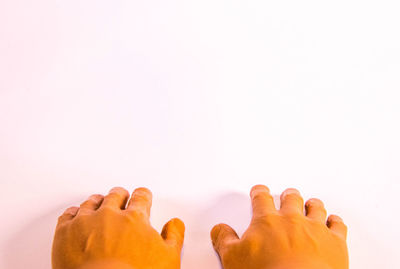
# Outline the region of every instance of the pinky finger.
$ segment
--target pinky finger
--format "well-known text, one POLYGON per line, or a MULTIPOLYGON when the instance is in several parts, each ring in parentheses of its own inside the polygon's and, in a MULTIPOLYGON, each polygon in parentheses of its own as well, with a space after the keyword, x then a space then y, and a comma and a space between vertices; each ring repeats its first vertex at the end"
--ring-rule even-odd
POLYGON ((347 227, 344 223, 341 217, 340 217, 336 215, 330 215, 328 218, 326 223, 328 227, 329 228, 333 231, 341 236, 346 240, 347 234, 347 227))
POLYGON ((77 215, 79 208, 79 207, 74 206, 66 209, 62 215, 58 218, 58 225, 59 225, 66 222, 67 221, 71 220, 77 215))

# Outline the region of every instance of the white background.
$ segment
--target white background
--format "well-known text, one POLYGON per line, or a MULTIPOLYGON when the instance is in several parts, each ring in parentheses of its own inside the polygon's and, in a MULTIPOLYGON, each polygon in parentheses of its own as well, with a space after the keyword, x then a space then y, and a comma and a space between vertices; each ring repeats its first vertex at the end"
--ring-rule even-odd
POLYGON ((328 213, 341 215, 349 227, 348 240, 351 268, 400 268, 398 256, 399 231, 400 129, 400 8, 396 0, 282 1, 194 0, 99 1, 1 0, 0 8, 0 201, 2 214, 0 228, 0 267, 5 269, 50 268, 50 251, 56 219, 66 207, 79 204, 92 193, 106 193, 112 186, 122 186, 131 191, 138 186, 148 186, 154 193, 152 224, 159 230, 168 219, 177 216, 184 220, 187 228, 183 259, 183 269, 220 268, 209 239, 209 231, 217 222, 228 222, 242 234, 250 219, 249 191, 252 185, 264 182, 277 196, 287 187, 299 188, 305 198, 318 197, 325 202, 328 213))

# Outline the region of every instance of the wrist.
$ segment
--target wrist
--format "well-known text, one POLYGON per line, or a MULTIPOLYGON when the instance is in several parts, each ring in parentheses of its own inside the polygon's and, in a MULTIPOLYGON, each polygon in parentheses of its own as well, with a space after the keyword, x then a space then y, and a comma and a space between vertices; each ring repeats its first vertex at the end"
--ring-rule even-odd
POLYGON ((133 267, 126 263, 122 262, 118 260, 110 259, 106 260, 102 260, 92 261, 86 263, 78 268, 79 269, 134 269, 133 267))

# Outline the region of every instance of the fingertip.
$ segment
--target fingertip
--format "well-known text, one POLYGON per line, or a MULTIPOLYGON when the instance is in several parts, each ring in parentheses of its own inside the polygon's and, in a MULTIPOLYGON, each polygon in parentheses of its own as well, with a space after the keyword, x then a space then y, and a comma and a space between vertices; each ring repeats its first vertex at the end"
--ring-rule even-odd
POLYGON ((340 235, 345 239, 347 238, 347 234, 348 228, 346 224, 344 222, 342 218, 337 215, 332 214, 328 216, 328 218, 326 222, 327 227, 340 235))
POLYGON ((300 191, 295 188, 288 188, 286 189, 282 192, 281 197, 282 199, 286 197, 288 195, 295 194, 301 196, 301 195, 300 191))
POLYGON ((118 187, 113 187, 109 192, 104 198, 102 203, 100 207, 103 208, 110 207, 115 208, 124 209, 127 201, 129 197, 129 193, 125 188, 116 186, 118 187))
POLYGON ((115 186, 117 187, 112 187, 114 188, 110 189, 109 193, 115 193, 119 194, 124 197, 127 196, 129 196, 129 191, 122 187, 118 186, 115 186))
POLYGON ((58 218, 58 224, 64 223, 64 222, 68 220, 72 220, 77 214, 79 211, 79 207, 75 206, 74 206, 67 208, 58 218))
POLYGON ((212 244, 215 246, 220 232, 221 230, 221 228, 223 224, 221 223, 216 225, 215 225, 210 232, 211 240, 212 240, 212 244))
POLYGON ((88 199, 93 199, 97 201, 104 199, 104 195, 100 194, 92 194, 94 195, 90 195, 88 199))
POLYGON ((183 221, 181 219, 177 218, 173 218, 169 221, 171 224, 171 226, 175 228, 179 233, 180 234, 181 234, 183 238, 185 230, 185 225, 183 221))
POLYGON ((151 191, 149 191, 151 190, 145 187, 139 187, 135 189, 133 193, 138 194, 144 195, 151 199, 152 197, 153 196, 151 191))
POLYGON ((332 214, 328 216, 326 223, 328 227, 330 227, 334 224, 338 223, 343 225, 345 226, 343 219, 340 216, 332 214))
POLYGON ((133 191, 129 201, 128 200, 127 210, 133 213, 137 213, 139 212, 143 214, 146 218, 149 218, 152 204, 152 194, 150 190, 144 187, 141 187, 137 188, 133 191))
POLYGON ((250 197, 252 197, 261 191, 262 192, 266 192, 270 193, 270 189, 266 186, 262 184, 258 184, 256 185, 255 185, 251 188, 250 193, 250 197))
POLYGON ((221 223, 214 226, 211 231, 211 238, 214 249, 215 249, 220 255, 222 250, 223 251, 233 242, 239 239, 239 238, 236 232, 233 228, 226 224, 222 223, 221 223))
POLYGON ((184 239, 185 227, 183 221, 178 218, 174 218, 170 220, 164 225, 164 226, 161 233, 162 238, 169 244, 175 247, 179 250, 182 248, 183 243, 184 239))
POLYGON ((308 199, 305 203, 305 206, 308 207, 313 206, 311 205, 315 205, 318 206, 322 208, 325 207, 325 206, 322 200, 321 200, 317 198, 312 198, 308 199))
POLYGON ((78 213, 79 209, 80 208, 76 206, 72 206, 68 208, 64 211, 64 213, 62 214, 74 216, 78 213))
POLYGON ((257 218, 260 217, 265 216, 269 213, 273 212, 276 210, 273 198, 268 187, 264 185, 260 184, 253 186, 250 192, 251 201, 253 213, 253 218, 257 218))

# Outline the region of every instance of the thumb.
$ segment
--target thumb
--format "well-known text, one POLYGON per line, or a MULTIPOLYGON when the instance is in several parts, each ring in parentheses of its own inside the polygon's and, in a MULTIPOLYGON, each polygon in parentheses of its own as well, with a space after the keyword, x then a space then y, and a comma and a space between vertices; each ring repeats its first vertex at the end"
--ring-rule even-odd
POLYGON ((179 250, 177 251, 181 251, 184 239, 185 226, 183 222, 179 219, 177 218, 173 218, 164 225, 161 234, 162 238, 164 239, 167 244, 174 246, 179 250))
POLYGON ((212 243, 214 248, 221 257, 221 251, 222 251, 231 243, 239 239, 239 238, 236 232, 229 225, 221 223, 222 224, 215 225, 212 229, 210 234, 211 236, 212 243))

